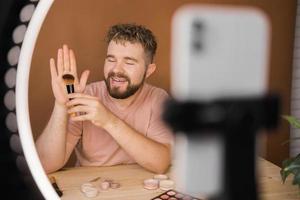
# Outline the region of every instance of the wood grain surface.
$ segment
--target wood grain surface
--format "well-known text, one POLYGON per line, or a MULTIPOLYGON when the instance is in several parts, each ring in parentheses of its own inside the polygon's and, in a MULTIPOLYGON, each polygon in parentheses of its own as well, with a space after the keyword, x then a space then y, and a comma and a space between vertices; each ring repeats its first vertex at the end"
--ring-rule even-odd
MULTIPOLYGON (((143 188, 143 180, 149 178, 153 178, 154 174, 144 169, 138 165, 117 165, 119 166, 105 167, 89 167, 67 168, 48 175, 50 176, 54 176, 59 187, 63 192, 62 200, 82 200, 87 199, 115 200, 119 199, 126 200, 149 200, 164 192, 160 189, 154 190, 147 190, 143 188), (96 198, 86 198, 80 190, 81 184, 92 180, 98 177, 102 177, 93 183, 97 188, 100 184, 101 180, 110 179, 121 184, 121 187, 117 189, 110 189, 105 191, 101 191, 96 198)), ((262 200, 293 200, 300 199, 300 193, 297 187, 292 185, 292 177, 288 178, 286 183, 283 185, 279 174, 280 168, 267 160, 260 158, 257 163, 258 165, 258 171, 259 195, 262 200)), ((172 174, 170 169, 168 174, 172 180, 173 179, 172 174)))

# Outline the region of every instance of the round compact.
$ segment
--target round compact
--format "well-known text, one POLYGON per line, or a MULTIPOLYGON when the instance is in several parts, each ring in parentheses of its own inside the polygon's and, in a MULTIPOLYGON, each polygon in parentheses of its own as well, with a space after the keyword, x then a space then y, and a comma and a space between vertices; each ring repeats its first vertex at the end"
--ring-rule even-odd
POLYGON ((162 180, 167 180, 168 178, 168 176, 164 174, 156 174, 158 175, 154 175, 154 179, 161 181, 162 180))
POLYGON ((84 195, 89 198, 92 198, 97 196, 98 194, 98 190, 94 187, 92 187, 90 188, 84 192, 84 195))
POLYGON ((88 190, 90 188, 94 187, 92 183, 83 183, 81 186, 81 191, 84 192, 88 190))
POLYGON ((148 179, 144 180, 144 188, 150 190, 158 189, 159 185, 159 181, 155 179, 148 179))
POLYGON ((98 195, 98 189, 93 186, 93 184, 89 183, 85 183, 81 185, 81 190, 85 196, 90 198, 95 197, 98 195))
POLYGON ((174 189, 175 184, 174 181, 170 180, 161 180, 159 184, 160 185, 160 189, 163 190, 167 191, 168 190, 174 189))
POLYGON ((100 183, 100 186, 102 190, 108 190, 110 188, 111 184, 109 182, 105 181, 104 181, 100 183))
POLYGON ((103 181, 107 182, 111 183, 110 184, 114 182, 112 179, 106 179, 103 181))

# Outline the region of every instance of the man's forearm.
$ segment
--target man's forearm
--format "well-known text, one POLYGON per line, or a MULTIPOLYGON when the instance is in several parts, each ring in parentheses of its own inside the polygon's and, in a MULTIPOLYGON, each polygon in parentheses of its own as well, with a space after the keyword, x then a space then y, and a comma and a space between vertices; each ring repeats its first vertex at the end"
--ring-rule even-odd
POLYGON ((128 154, 134 158, 136 162, 145 168, 156 173, 164 173, 167 169, 171 161, 171 157, 170 146, 162 144, 151 139, 139 133, 132 128, 127 124, 118 118, 114 116, 110 121, 112 121, 104 127, 118 143, 128 154))
POLYGON ((56 170, 62 167, 65 162, 66 158, 66 143, 67 121, 67 115, 66 108, 62 105, 55 103, 55 105, 50 119, 46 127, 43 132, 39 137, 36 142, 36 147, 41 161, 44 168, 46 172, 51 172, 56 170))

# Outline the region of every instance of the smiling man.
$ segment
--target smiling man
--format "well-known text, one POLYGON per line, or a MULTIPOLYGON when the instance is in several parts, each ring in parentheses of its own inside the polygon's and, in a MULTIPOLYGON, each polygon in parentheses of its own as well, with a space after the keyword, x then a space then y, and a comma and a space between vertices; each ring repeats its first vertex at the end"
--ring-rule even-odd
POLYGON ((173 143, 173 135, 161 120, 162 105, 168 94, 163 90, 145 83, 146 79, 155 71, 156 67, 153 61, 157 46, 155 38, 151 31, 143 26, 132 24, 118 24, 110 28, 106 37, 108 46, 104 67, 104 81, 95 82, 85 86, 90 72, 85 70, 78 80, 76 69, 76 61, 73 51, 65 45, 58 51, 56 64, 54 59, 50 59, 50 67, 53 93, 55 97, 55 105, 48 124, 36 142, 36 147, 45 171, 49 173, 57 170, 64 166, 74 149, 77 157, 77 166, 109 166, 119 164, 126 164, 137 163, 147 169, 156 173, 164 173, 169 167, 171 160, 171 147, 173 143), (65 74, 72 74, 75 78, 75 93, 67 94, 65 83, 61 77, 65 74))

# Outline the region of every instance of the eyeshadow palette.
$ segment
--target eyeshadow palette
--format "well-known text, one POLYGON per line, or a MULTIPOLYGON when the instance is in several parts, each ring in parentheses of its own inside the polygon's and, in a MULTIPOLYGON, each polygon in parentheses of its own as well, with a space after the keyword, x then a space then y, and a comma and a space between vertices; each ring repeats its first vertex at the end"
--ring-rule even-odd
POLYGON ((205 199, 200 199, 195 197, 189 196, 191 195, 184 194, 175 190, 169 190, 165 192, 156 197, 155 197, 150 200, 203 200, 205 199))

